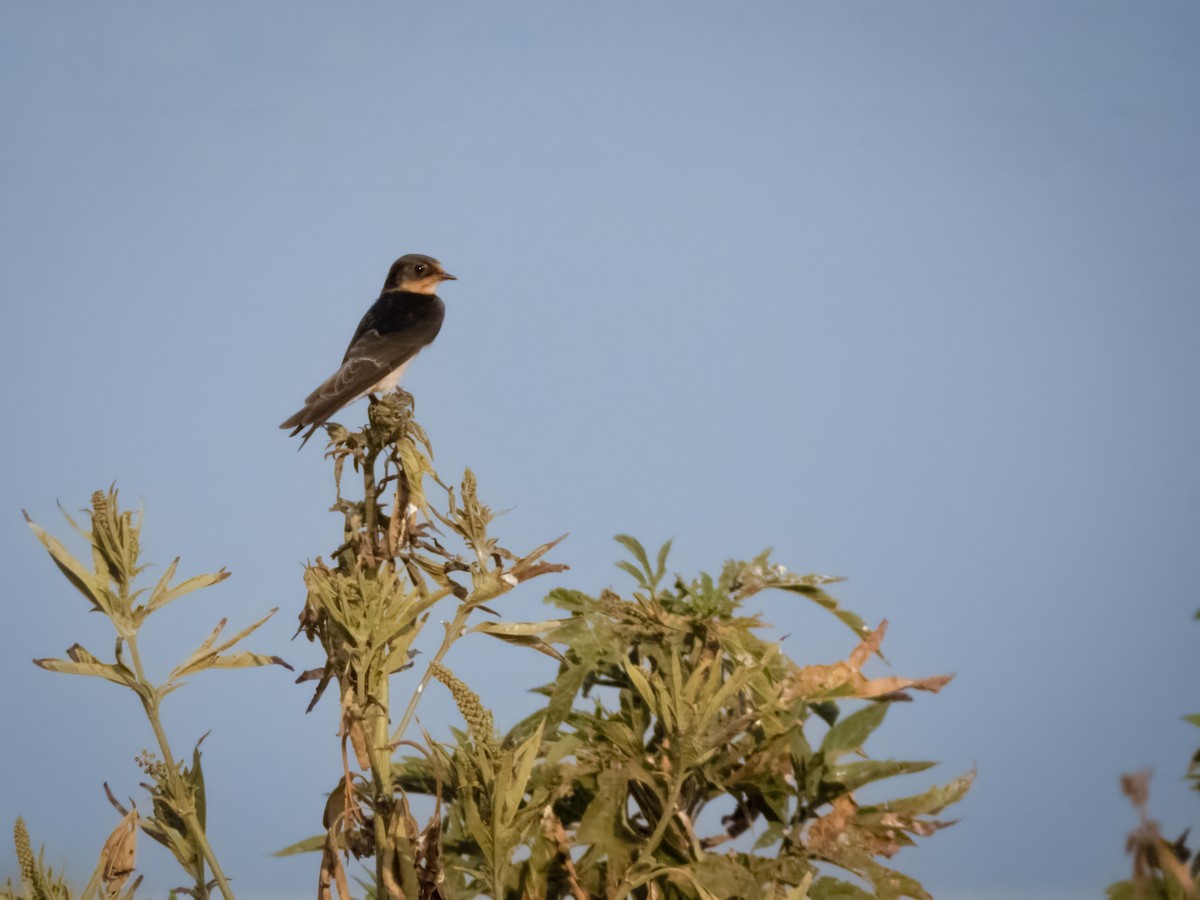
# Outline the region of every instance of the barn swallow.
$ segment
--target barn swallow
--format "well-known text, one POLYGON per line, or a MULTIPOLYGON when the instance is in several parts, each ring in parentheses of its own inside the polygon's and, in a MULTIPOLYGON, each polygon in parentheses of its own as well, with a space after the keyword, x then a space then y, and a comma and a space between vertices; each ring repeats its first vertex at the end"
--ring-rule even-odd
POLYGON ((281 429, 293 428, 292 437, 308 426, 301 448, 317 429, 342 408, 365 395, 393 390, 407 367, 420 351, 435 339, 444 320, 445 305, 435 292, 440 282, 458 279, 445 271, 438 260, 422 254, 406 254, 393 263, 379 297, 361 320, 351 340, 340 368, 307 397, 303 408, 281 424, 281 429))

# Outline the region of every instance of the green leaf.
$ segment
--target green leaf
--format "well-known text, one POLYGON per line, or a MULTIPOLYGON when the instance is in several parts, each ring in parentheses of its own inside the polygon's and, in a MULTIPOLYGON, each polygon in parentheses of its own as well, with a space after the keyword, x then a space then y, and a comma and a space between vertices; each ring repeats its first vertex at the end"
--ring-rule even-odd
MULTIPOLYGON (((656 573, 656 568, 652 567, 648 556, 642 544, 630 535, 619 534, 613 537, 619 543, 630 553, 641 566, 641 571, 626 561, 618 561, 616 565, 631 575, 639 585, 648 591, 652 592, 661 575, 656 573)), ((660 565, 665 562, 665 551, 669 546, 669 541, 666 549, 660 550, 659 557, 660 565)))
POLYGON ((227 622, 223 617, 210 635, 188 659, 170 673, 168 681, 174 681, 203 670, 211 668, 234 668, 274 664, 278 664, 290 669, 291 667, 278 658, 246 653, 239 653, 223 658, 231 662, 223 662, 219 654, 228 649, 256 630, 279 610, 274 608, 261 618, 234 636, 218 646, 213 646, 227 622))
POLYGON ((860 637, 866 637, 870 632, 870 628, 861 617, 847 610, 842 609, 836 599, 818 588, 805 584, 788 584, 770 585, 784 591, 800 594, 807 597, 831 613, 850 628, 860 637))
POLYGON ((665 575, 666 569, 666 563, 673 541, 668 539, 662 546, 657 554, 655 574, 655 581, 659 580, 665 575))
POLYGON ((27 512, 23 511, 26 520, 34 534, 47 550, 55 564, 64 575, 92 604, 95 609, 106 612, 109 607, 106 580, 87 570, 84 565, 69 552, 62 543, 49 534, 32 520, 27 512))
POLYGON ((169 589, 169 584, 175 573, 181 558, 177 556, 169 565, 153 589, 147 605, 150 610, 156 608, 160 605, 158 598, 169 589))
POLYGON ((570 620, 554 619, 536 622, 484 622, 475 626, 470 630, 498 637, 545 636, 552 634, 560 628, 570 623, 570 620))
POLYGON ((882 722, 887 712, 888 703, 870 703, 865 707, 842 719, 833 726, 826 735, 820 748, 823 752, 836 756, 843 753, 860 749, 868 737, 882 722))
POLYGON ((974 773, 970 773, 942 786, 936 786, 925 793, 876 804, 862 808, 862 812, 885 812, 914 815, 925 814, 936 814, 949 805, 961 799, 970 787, 974 779, 974 773))
POLYGON ((558 727, 571 713, 574 700, 588 677, 588 670, 581 666, 567 666, 554 682, 544 711, 546 728, 549 733, 554 733, 558 727))
POLYGON ((808 900, 877 900, 874 895, 850 883, 829 877, 822 877, 812 884, 808 892, 808 900))
POLYGON ((208 735, 207 731, 197 742, 193 750, 192 768, 185 773, 192 791, 192 799, 202 832, 206 827, 206 794, 202 767, 200 746, 208 735))
POLYGON ((856 790, 869 783, 894 776, 919 772, 933 767, 936 763, 923 761, 870 760, 830 766, 822 779, 823 784, 836 785, 842 793, 856 790))
POLYGON ((614 535, 614 540, 626 548, 630 553, 642 566, 644 571, 648 573, 652 573, 649 559, 643 547, 639 541, 631 536, 622 534, 614 535))
POLYGON ((809 892, 814 876, 814 870, 809 870, 803 877, 800 883, 794 886, 787 888, 786 892, 783 896, 782 900, 808 900, 811 896, 809 892))
POLYGON ((645 585, 645 575, 637 569, 638 568, 628 561, 620 560, 615 565, 630 575, 640 587, 645 585))
POLYGON ((231 654, 215 657, 207 668, 220 669, 227 669, 260 667, 270 665, 278 665, 291 670, 291 666, 279 657, 270 655, 254 653, 247 651, 240 651, 231 654))
POLYGON ((124 684, 124 680, 116 676, 114 666, 101 663, 80 663, 54 658, 35 658, 32 663, 45 670, 68 674, 86 675, 100 677, 117 683, 124 684))
POLYGON ((748 900, 765 896, 752 872, 737 858, 714 854, 707 854, 700 859, 687 865, 670 868, 667 874, 667 880, 681 887, 687 885, 696 890, 699 897, 714 900, 725 898, 736 898, 748 900))
POLYGON ((628 659, 623 657, 622 663, 626 673, 637 692, 652 714, 659 714, 659 706, 653 690, 645 674, 641 668, 628 659))
POLYGON ((532 648, 561 662, 565 662, 565 658, 544 639, 552 635, 566 624, 565 620, 550 620, 541 622, 483 622, 471 627, 471 631, 488 635, 508 643, 532 648))
POLYGON ((154 611, 193 591, 219 583, 229 577, 230 573, 223 568, 215 573, 198 575, 188 579, 172 588, 169 583, 175 572, 180 560, 176 557, 153 590, 147 604, 147 611, 154 611))
POLYGON ((80 645, 76 644, 67 650, 69 660, 52 659, 46 658, 33 660, 34 664, 46 670, 67 674, 84 675, 103 678, 117 684, 138 690, 137 679, 133 672, 121 665, 104 663, 80 645))
MULTIPOLYGON (((326 834, 318 834, 302 840, 277 851, 272 855, 276 857, 283 857, 312 852, 322 852, 325 846, 326 834)), ((339 843, 341 843, 342 835, 339 835, 339 843)))
POLYGON ((627 847, 637 844, 637 840, 626 824, 625 813, 629 784, 624 772, 618 769, 610 769, 600 773, 597 780, 598 786, 596 795, 587 806, 577 827, 576 842, 581 845, 595 845, 606 853, 623 845, 627 847))
POLYGON ((484 856, 490 860, 492 853, 491 831, 484 823, 473 791, 468 790, 461 793, 459 797, 460 805, 468 831, 479 847, 484 856))
POLYGON ((1184 721, 1188 722, 1199 727, 1200 727, 1200 714, 1190 714, 1183 717, 1184 721))
POLYGON ((897 871, 870 861, 865 867, 865 875, 875 889, 875 896, 882 900, 894 900, 902 897, 915 898, 915 900, 933 900, 932 896, 916 880, 897 871))
POLYGON ((538 756, 543 732, 543 728, 540 726, 518 747, 513 756, 514 777, 506 789, 503 801, 510 821, 515 815, 525 794, 533 768, 538 756))

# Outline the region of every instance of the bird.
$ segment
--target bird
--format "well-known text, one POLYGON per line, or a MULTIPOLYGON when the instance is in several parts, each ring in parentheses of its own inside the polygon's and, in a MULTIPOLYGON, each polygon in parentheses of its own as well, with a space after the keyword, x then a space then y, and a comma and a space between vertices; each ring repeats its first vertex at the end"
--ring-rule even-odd
POLYGON ((293 429, 291 437, 308 427, 301 444, 301 449, 315 431, 342 408, 364 396, 393 389, 412 360, 437 337, 443 322, 446 307, 435 291, 443 281, 457 280, 456 276, 447 273, 438 260, 423 254, 410 253, 400 257, 391 266, 379 297, 362 318, 350 342, 340 367, 307 397, 303 407, 279 426, 284 429, 293 429))

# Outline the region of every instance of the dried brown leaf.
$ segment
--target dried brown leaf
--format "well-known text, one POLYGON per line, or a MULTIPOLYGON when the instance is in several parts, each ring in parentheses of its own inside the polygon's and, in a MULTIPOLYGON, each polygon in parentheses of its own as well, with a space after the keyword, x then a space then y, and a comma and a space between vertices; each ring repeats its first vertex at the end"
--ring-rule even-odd
POLYGON ((135 868, 138 825, 139 817, 136 809, 128 812, 118 824, 106 841, 101 851, 98 866, 105 884, 106 898, 116 898, 135 868))
POLYGON ((917 679, 909 679, 893 676, 883 678, 860 681, 853 696, 865 699, 878 698, 893 694, 910 688, 934 693, 938 692, 953 679, 954 675, 943 675, 917 679))
POLYGON ((356 701, 353 686, 346 688, 342 698, 342 716, 341 727, 338 734, 344 741, 348 737, 353 747, 359 768, 363 771, 370 770, 371 760, 364 728, 362 711, 356 701))
POLYGON ((1156 872, 1167 874, 1179 887, 1187 900, 1200 900, 1200 880, 1196 879, 1189 870, 1185 860, 1180 858, 1173 845, 1161 836, 1159 823, 1149 818, 1147 812, 1151 771, 1145 770, 1139 772, 1123 774, 1120 780, 1121 788, 1139 813, 1140 825, 1128 836, 1125 849, 1133 856, 1133 872, 1132 879, 1135 889, 1142 888, 1155 877, 1156 872))
POLYGON ((812 699, 817 698, 850 697, 865 699, 909 699, 900 693, 908 688, 936 693, 952 679, 954 675, 944 675, 913 679, 891 676, 875 679, 866 679, 860 670, 873 655, 880 654, 880 647, 888 626, 885 619, 876 629, 868 633, 851 653, 846 661, 827 665, 813 665, 800 668, 790 673, 782 693, 782 698, 785 702, 798 698, 812 699))
POLYGON ((337 895, 340 900, 352 900, 344 868, 339 857, 336 829, 332 827, 326 833, 325 843, 323 847, 318 886, 318 900, 333 900, 332 886, 336 885, 337 895))
POLYGON ((515 563, 510 572, 520 583, 542 574, 564 571, 568 569, 566 565, 536 562, 543 556, 566 538, 569 533, 564 533, 557 538, 540 546, 515 563))
POLYGON ((848 795, 842 795, 834 800, 830 812, 811 823, 808 829, 806 843, 808 851, 814 856, 826 859, 836 859, 840 855, 844 843, 843 837, 857 810, 857 803, 848 795))
POLYGON ((847 662, 856 672, 860 670, 872 655, 878 652, 887 629, 887 620, 883 620, 876 629, 868 633, 851 654, 847 662))
POLYGON ((581 885, 571 852, 571 844, 570 837, 562 822, 554 813, 551 807, 547 805, 542 816, 542 828, 557 853, 559 861, 567 875, 569 889, 574 900, 590 900, 590 895, 581 885))
POLYGON ((1148 770, 1143 770, 1135 773, 1126 773, 1121 776, 1120 781, 1121 790, 1129 798, 1131 802, 1140 812, 1144 812, 1149 798, 1149 783, 1152 772, 1148 770))
POLYGON ((783 691, 783 700, 788 701, 797 697, 806 698, 828 696, 853 683, 857 673, 848 663, 841 662, 830 665, 816 665, 806 666, 794 671, 789 675, 783 691))

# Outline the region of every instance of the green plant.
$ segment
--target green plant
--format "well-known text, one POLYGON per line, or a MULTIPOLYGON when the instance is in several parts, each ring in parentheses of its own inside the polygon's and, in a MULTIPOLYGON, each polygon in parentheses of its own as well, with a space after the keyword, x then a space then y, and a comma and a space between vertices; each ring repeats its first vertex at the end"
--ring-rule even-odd
MULTIPOLYGON (((505 594, 528 579, 567 568, 543 559, 561 538, 517 556, 490 535, 492 516, 469 469, 457 487, 446 486, 433 470, 430 441, 412 416, 412 397, 400 390, 370 404, 368 425, 358 431, 327 425, 342 532, 328 563, 318 556, 305 570, 300 631, 321 647, 326 660, 298 678, 315 686, 309 710, 336 684, 342 766, 324 807, 321 833, 281 851, 319 853, 318 898, 350 898, 350 857, 364 863, 354 874, 367 897, 384 898, 718 898, 927 898, 921 885, 880 861, 949 824, 935 817, 968 790, 972 775, 886 802, 859 802, 859 789, 925 770, 933 763, 870 758, 864 747, 895 701, 942 689, 950 678, 870 678, 863 670, 879 652, 887 623, 872 629, 825 592, 833 577, 793 574, 764 555, 689 579, 667 575, 669 544, 652 557, 630 536, 617 537, 631 558, 617 564, 636 581, 628 595, 555 589, 548 597, 559 617, 539 622, 501 622, 494 609, 505 594), (452 648, 466 634, 483 634, 556 661, 555 681, 537 688, 543 708, 500 734, 492 712, 449 665, 452 648), (846 625, 855 644, 841 661, 800 666, 762 635, 763 623, 745 604, 767 589, 811 602, 846 625), (466 725, 448 742, 408 735, 419 703, 435 680, 449 692, 466 725), (439 603, 452 607, 438 645, 427 661, 414 657, 414 643, 439 603), (432 798, 432 814, 422 826, 409 801, 418 794, 432 798), (343 494, 347 465, 361 477, 361 497, 343 494)), ((136 692, 159 741, 160 756, 144 752, 138 762, 151 781, 152 815, 143 818, 110 799, 123 815, 83 896, 129 896, 137 828, 166 845, 193 879, 192 896, 232 895, 204 829, 205 794, 198 743, 189 766, 172 754, 158 717, 159 703, 189 675, 207 668, 261 666, 280 659, 230 649, 265 620, 220 643, 221 626, 159 686, 143 674, 136 637, 144 618, 181 596, 224 579, 224 571, 172 585, 175 563, 148 595, 131 587, 138 573, 140 519, 118 509, 115 490, 93 498, 91 572, 35 524, 31 526, 65 576, 117 627, 116 661, 103 662, 76 644, 63 660, 37 660, 44 669, 103 677, 136 692)), ((41 867, 19 822, 17 842, 28 897, 70 896, 61 877, 41 867)))
POLYGON ((341 855, 375 859, 369 894, 392 897, 844 897, 873 895, 817 872, 827 862, 862 877, 879 898, 928 896, 916 882, 877 862, 948 823, 929 818, 968 790, 970 776, 908 798, 859 807, 852 793, 866 784, 925 769, 932 763, 866 759, 862 745, 906 690, 938 691, 949 679, 866 679, 861 669, 882 641, 884 626, 872 630, 823 591, 830 578, 794 575, 762 558, 726 565, 720 576, 664 584, 668 546, 652 562, 637 540, 619 537, 634 560, 618 564, 639 583, 631 598, 557 590, 548 598, 567 615, 545 622, 507 623, 475 617, 511 588, 535 575, 564 568, 539 561, 554 541, 521 558, 503 549, 487 533, 491 517, 468 470, 457 493, 436 478, 428 440, 411 416, 411 399, 400 391, 371 406, 369 426, 358 433, 328 428, 345 531, 332 565, 317 560, 306 572, 308 599, 301 628, 325 649, 328 663, 304 677, 318 679, 317 698, 333 678, 339 684, 343 733, 364 775, 353 772, 348 751, 325 811, 326 832, 283 851, 321 851, 320 896, 349 895, 341 855), (500 737, 482 701, 444 663, 455 640, 477 631, 558 660, 557 680, 543 688, 545 707, 500 737), (755 633, 762 623, 741 611, 745 600, 768 587, 805 597, 837 616, 860 641, 848 660, 830 665, 800 667, 755 633), (411 645, 434 603, 451 596, 457 607, 442 640, 389 735, 389 682, 411 665, 411 645), (405 730, 432 677, 448 687, 468 727, 452 744, 408 742, 405 730), (343 498, 340 481, 347 459, 363 476, 363 502, 343 498), (438 810, 423 828, 414 818, 407 797, 422 793, 435 797, 438 810), (724 805, 724 828, 706 837, 696 830, 706 811, 724 805), (442 513, 425 501, 425 479, 441 487, 448 507, 442 513), (718 853, 751 829, 759 830, 753 848, 718 853), (436 523, 462 546, 461 554, 446 549, 436 523), (814 722, 827 731, 820 741, 808 738, 814 722), (400 746, 416 749, 420 755, 394 759, 400 746), (843 716, 846 701, 860 701, 862 708, 843 716))
MULTIPOLYGON (((763 556, 748 562, 729 562, 717 578, 705 575, 664 586, 668 545, 652 561, 637 541, 621 536, 634 561, 619 564, 639 581, 630 598, 557 589, 549 598, 567 617, 512 629, 524 639, 537 636, 556 649, 561 664, 555 681, 540 688, 547 705, 498 739, 474 724, 450 746, 434 744, 432 753, 406 759, 398 768, 398 782, 412 793, 443 785, 443 853, 448 897, 588 897, 739 898, 928 897, 917 882, 877 862, 949 823, 927 818, 964 795, 972 776, 905 798, 860 806, 853 792, 869 783, 924 770, 932 763, 868 759, 862 747, 895 700, 907 698, 907 690, 938 691, 949 679, 866 678, 860 670, 882 641, 884 625, 872 631, 823 591, 829 577, 793 575, 763 556), (848 659, 829 665, 798 666, 756 633, 763 623, 742 611, 745 600, 768 587, 805 597, 834 613, 861 637, 848 659), (860 876, 872 891, 821 874, 826 863, 860 876), (864 701, 856 711, 843 715, 843 702, 864 701)), ((452 692, 460 708, 477 705, 461 687, 452 692)))
MULTIPOLYGON (((145 833, 168 848, 194 883, 189 892, 196 898, 207 897, 214 886, 227 898, 234 896, 205 831, 206 800, 198 741, 188 765, 174 755, 160 717, 161 704, 166 697, 185 683, 185 679, 208 669, 257 667, 272 664, 288 665, 278 658, 244 651, 228 652, 269 618, 275 610, 232 637, 221 640, 224 618, 189 657, 176 666, 160 684, 151 680, 144 671, 138 638, 145 621, 178 599, 228 578, 225 569, 173 584, 179 559, 175 559, 152 588, 134 586, 147 567, 141 560, 142 516, 120 508, 116 489, 93 493, 87 531, 63 510, 68 523, 91 545, 91 567, 78 560, 64 545, 25 515, 26 521, 64 576, 112 625, 116 633, 114 660, 107 663, 76 642, 66 651, 67 659, 35 659, 34 664, 49 671, 100 678, 130 690, 137 696, 156 739, 160 756, 143 750, 138 763, 148 777, 152 814, 140 819, 107 794, 124 818, 103 850, 99 867, 83 896, 101 890, 97 882, 124 884, 114 867, 114 841, 128 832, 128 821, 135 821, 145 833)), ((46 874, 36 879, 22 858, 22 875, 33 896, 67 896, 65 883, 46 874)), ((18 856, 23 855, 21 834, 29 845, 23 822, 17 825, 18 856)))
POLYGON ((458 492, 442 483, 432 468, 429 439, 412 417, 412 396, 399 390, 370 405, 368 426, 354 433, 331 423, 327 456, 333 459, 337 509, 343 514, 343 538, 328 565, 319 557, 305 569, 307 596, 300 629, 324 649, 326 664, 300 677, 318 682, 309 710, 315 706, 330 683, 336 682, 339 691, 343 761, 341 776, 329 798, 324 815, 325 834, 282 852, 321 849, 320 896, 348 896, 348 881, 339 853, 374 861, 374 894, 389 897, 428 897, 430 879, 439 876, 436 824, 420 829, 395 783, 392 756, 404 739, 421 697, 452 645, 468 631, 504 634, 507 626, 490 621, 470 622, 492 611, 486 606, 529 578, 566 568, 541 559, 558 541, 549 542, 518 558, 488 534, 492 512, 479 500, 474 475, 467 469, 458 492), (440 645, 411 692, 398 724, 392 725, 392 678, 412 666, 412 644, 428 621, 432 606, 451 597, 456 605, 440 645), (348 498, 342 492, 346 462, 362 477, 362 500, 348 498), (445 493, 445 512, 433 508, 426 500, 426 478, 445 493), (457 541, 457 550, 446 549, 436 521, 457 541), (348 742, 359 770, 351 765, 348 742))

